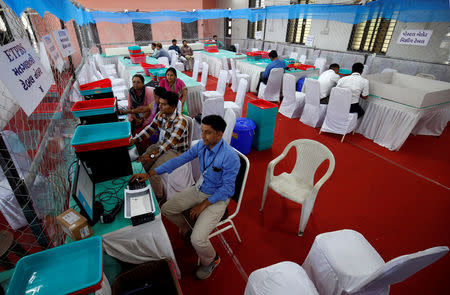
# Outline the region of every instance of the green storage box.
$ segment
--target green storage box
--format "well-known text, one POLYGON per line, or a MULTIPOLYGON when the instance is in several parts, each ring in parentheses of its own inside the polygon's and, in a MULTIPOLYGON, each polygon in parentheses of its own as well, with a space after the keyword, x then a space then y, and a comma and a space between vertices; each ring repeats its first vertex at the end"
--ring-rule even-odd
POLYGON ((248 102, 247 109, 247 118, 248 118, 255 122, 256 125, 255 134, 253 138, 252 145, 255 149, 259 151, 264 150, 270 148, 273 142, 273 138, 275 127, 277 111, 277 105, 262 99, 254 100, 248 102))

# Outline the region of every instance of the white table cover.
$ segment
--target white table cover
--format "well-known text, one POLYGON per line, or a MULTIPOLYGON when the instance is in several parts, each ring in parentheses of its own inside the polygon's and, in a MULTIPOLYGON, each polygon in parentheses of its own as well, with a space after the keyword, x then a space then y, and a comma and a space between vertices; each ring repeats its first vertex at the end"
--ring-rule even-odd
MULTIPOLYGON (((217 78, 219 77, 220 71, 222 68, 222 55, 218 53, 217 56, 213 56, 208 54, 201 53, 201 55, 202 61, 207 62, 209 66, 209 69, 208 74, 213 76, 217 78)), ((246 55, 236 55, 232 58, 237 59, 241 59, 246 58, 246 55)), ((228 57, 227 60, 229 59, 228 57)))
POLYGON ((439 136, 442 132, 450 119, 450 102, 425 109, 420 109, 376 97, 370 96, 367 100, 360 100, 361 106, 365 109, 365 113, 357 130, 357 132, 372 140, 376 143, 391 150, 399 150, 411 132, 415 134, 439 136))
MULTIPOLYGON (((256 92, 257 85, 260 77, 260 73, 264 71, 266 66, 261 66, 250 64, 240 60, 236 60, 236 66, 240 73, 244 74, 248 74, 250 77, 250 92, 256 92)), ((291 72, 287 73, 294 75, 297 80, 301 77, 312 77, 319 76, 319 70, 318 69, 314 70, 303 71, 291 72)))
POLYGON ((164 226, 160 215, 158 215, 154 221, 136 226, 128 226, 112 232, 102 235, 104 249, 107 254, 128 263, 138 264, 150 261, 167 258, 173 261, 176 273, 179 279, 181 276, 170 241, 166 230, 164 226))

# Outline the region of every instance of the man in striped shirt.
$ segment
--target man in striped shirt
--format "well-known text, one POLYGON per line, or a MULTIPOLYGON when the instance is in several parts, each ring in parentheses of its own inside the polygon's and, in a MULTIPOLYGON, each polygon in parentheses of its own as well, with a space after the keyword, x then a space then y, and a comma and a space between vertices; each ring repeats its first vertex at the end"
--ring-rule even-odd
MULTIPOLYGON (((154 169, 169 160, 178 156, 189 148, 188 143, 188 130, 187 121, 182 114, 177 111, 178 95, 173 92, 167 92, 160 98, 159 107, 159 112, 155 117, 151 124, 147 125, 140 133, 130 140, 130 145, 140 142, 155 133, 159 132, 159 141, 147 148, 146 152, 137 160, 142 163, 146 171, 154 169)), ((157 198, 163 198, 163 185, 160 177, 157 174, 149 179, 153 190, 157 198)))

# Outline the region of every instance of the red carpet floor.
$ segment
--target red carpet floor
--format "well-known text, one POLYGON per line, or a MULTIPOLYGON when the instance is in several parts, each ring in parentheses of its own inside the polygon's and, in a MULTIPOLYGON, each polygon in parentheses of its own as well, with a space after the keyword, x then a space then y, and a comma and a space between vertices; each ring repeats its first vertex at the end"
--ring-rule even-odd
MULTIPOLYGON (((295 119, 289 119, 278 113, 275 131, 275 138, 272 148, 264 151, 253 150, 247 155, 251 164, 242 206, 235 223, 243 240, 240 244, 232 231, 225 232, 222 237, 213 237, 212 242, 221 259, 221 263, 210 278, 204 281, 193 280, 197 259, 192 247, 184 243, 178 235, 175 227, 166 220, 164 222, 172 241, 176 257, 182 273, 181 284, 184 294, 243 294, 248 274, 256 269, 287 260, 302 264, 316 235, 321 233, 348 228, 361 232, 386 261, 401 255, 415 252, 439 245, 450 245, 450 180, 449 167, 450 134, 448 127, 439 138, 427 136, 410 136, 398 152, 389 151, 358 134, 348 135, 342 144, 338 135, 328 134, 318 134, 318 130, 305 125, 295 119), (320 190, 303 237, 297 235, 301 207, 269 190, 263 213, 259 212, 267 163, 280 154, 288 143, 299 138, 313 139, 325 144, 334 154, 336 166, 333 174, 320 190)), ((450 254, 400 284, 391 286, 391 294, 450 294, 450 254)), ((292 150, 276 170, 276 174, 293 167, 295 156, 292 150)), ((210 77, 207 90, 215 89, 216 79, 210 77)), ((227 87, 226 100, 234 100, 235 94, 227 87)), ((245 104, 256 96, 248 92, 245 104)), ((326 167, 322 167, 318 173, 323 172, 326 167)))

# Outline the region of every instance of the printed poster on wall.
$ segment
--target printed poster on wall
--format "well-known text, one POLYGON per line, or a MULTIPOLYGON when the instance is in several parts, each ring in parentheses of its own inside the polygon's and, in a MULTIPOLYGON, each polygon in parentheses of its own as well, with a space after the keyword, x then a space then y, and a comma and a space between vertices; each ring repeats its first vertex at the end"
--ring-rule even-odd
POLYGON ((433 30, 402 30, 400 33, 399 38, 398 36, 397 44, 405 45, 426 46, 427 46, 431 36, 433 32, 433 30))
POLYGON ((314 35, 308 35, 306 38, 305 45, 308 47, 314 47, 315 37, 314 35))
POLYGON ((60 50, 63 57, 66 57, 75 53, 75 50, 73 46, 69 35, 66 29, 61 29, 63 30, 57 30, 53 31, 53 35, 58 44, 58 46, 60 50))
POLYGON ((51 35, 52 34, 49 34, 42 37, 45 47, 51 58, 56 68, 61 72, 61 71, 63 67, 64 63, 53 39, 51 35))
POLYGON ((3 69, 0 72, 0 78, 17 102, 28 116, 35 110, 50 87, 53 80, 52 76, 44 68, 31 47, 25 39, 20 39, 0 47, 0 67, 3 69))

